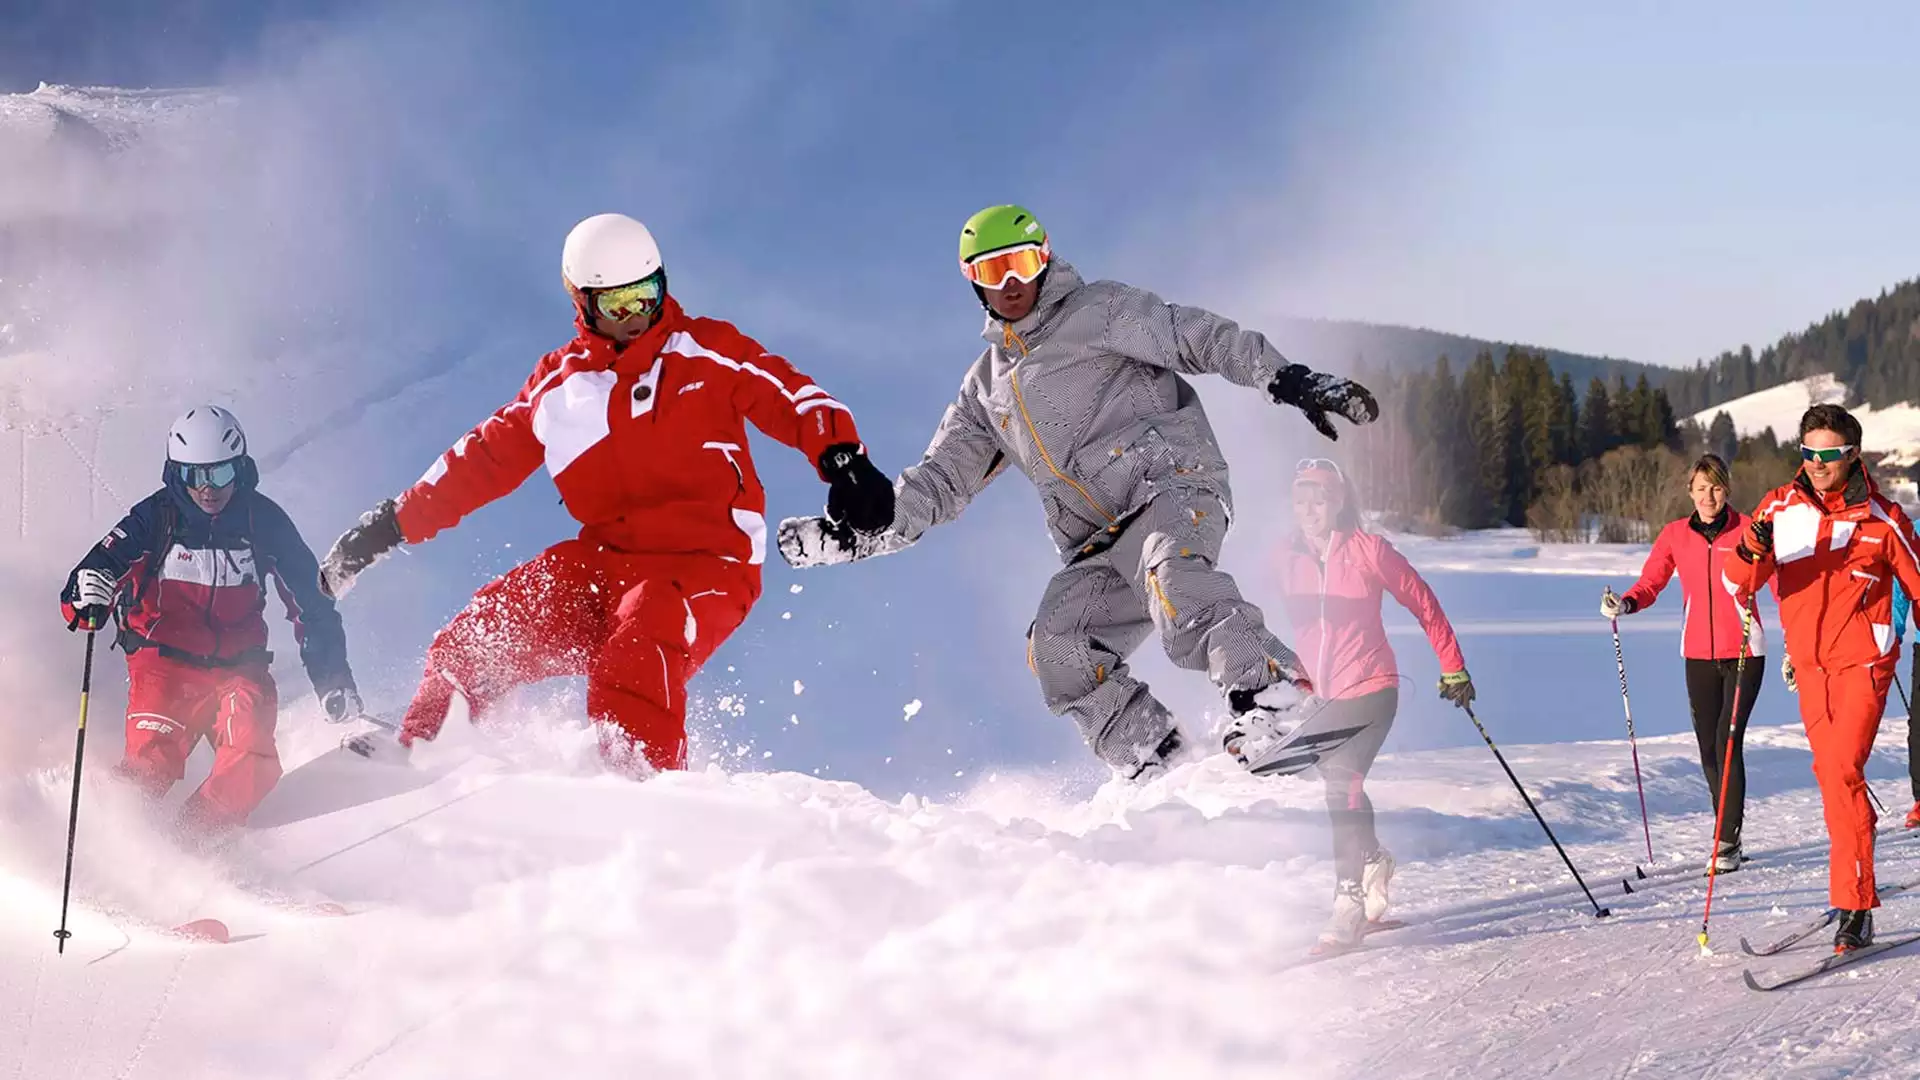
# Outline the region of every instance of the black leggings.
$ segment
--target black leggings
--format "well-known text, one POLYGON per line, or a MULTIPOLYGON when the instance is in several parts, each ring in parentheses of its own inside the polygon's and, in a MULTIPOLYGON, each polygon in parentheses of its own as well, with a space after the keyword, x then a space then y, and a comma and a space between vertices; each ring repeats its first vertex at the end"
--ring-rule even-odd
MULTIPOLYGON (((1916 718, 1913 714, 1912 700, 1920 698, 1920 640, 1916 640, 1912 646, 1911 693, 1905 704, 1908 712, 1908 742, 1910 778, 1916 805, 1920 805, 1920 736, 1916 735, 1916 718)), ((1897 670, 1894 682, 1898 685, 1897 670)))
MULTIPOLYGON (((1702 767, 1712 801, 1709 809, 1717 813, 1721 802, 1721 770, 1727 756, 1739 660, 1708 660, 1688 658, 1684 663, 1693 724, 1701 756, 1702 767)), ((1763 656, 1749 657, 1739 678, 1737 732, 1733 739, 1731 765, 1728 774, 1724 816, 1717 841, 1738 843, 1743 822, 1745 786, 1743 743, 1748 720, 1764 678, 1768 660, 1763 656)))
POLYGON ((1337 882, 1359 882, 1367 856, 1378 849, 1373 808, 1364 788, 1364 779, 1389 732, 1397 710, 1397 686, 1358 697, 1330 701, 1326 709, 1343 713, 1342 724, 1366 724, 1366 729, 1322 759, 1317 767, 1325 786, 1325 794, 1333 836, 1334 860, 1337 882))

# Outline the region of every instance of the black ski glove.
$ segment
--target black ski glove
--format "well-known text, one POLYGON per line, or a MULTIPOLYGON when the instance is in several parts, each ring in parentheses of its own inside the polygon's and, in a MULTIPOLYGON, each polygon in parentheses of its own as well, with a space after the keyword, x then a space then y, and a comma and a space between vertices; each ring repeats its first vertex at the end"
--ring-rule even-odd
POLYGON ((333 689, 322 696, 321 701, 327 721, 331 723, 340 723, 359 718, 364 712, 364 706, 355 688, 350 686, 333 689))
POLYGON ((1475 689, 1468 673, 1464 669, 1458 672, 1444 673, 1439 684, 1439 693, 1442 698, 1463 709, 1472 703, 1476 697, 1475 689))
POLYGON ((822 453, 819 465, 830 486, 825 515, 835 522, 849 526, 857 532, 873 533, 883 531, 893 523, 895 511, 895 493, 892 481, 872 464, 863 448, 856 444, 842 443, 830 447, 822 453))
POLYGON ((319 587, 322 593, 330 598, 337 599, 345 594, 357 575, 404 541, 397 519, 397 505, 394 499, 386 499, 362 515, 357 523, 338 538, 321 563, 319 587))
POLYGON ((1339 415, 1356 424, 1372 423, 1379 416, 1378 402, 1365 387, 1353 381, 1313 371, 1298 363, 1288 365, 1278 371, 1268 385, 1268 393, 1276 403, 1295 407, 1328 439, 1337 440, 1339 434, 1332 423, 1330 414, 1339 415))
POLYGON ((1743 561, 1752 564, 1771 554, 1773 549, 1773 527, 1771 521, 1756 518, 1751 523, 1735 552, 1743 561))

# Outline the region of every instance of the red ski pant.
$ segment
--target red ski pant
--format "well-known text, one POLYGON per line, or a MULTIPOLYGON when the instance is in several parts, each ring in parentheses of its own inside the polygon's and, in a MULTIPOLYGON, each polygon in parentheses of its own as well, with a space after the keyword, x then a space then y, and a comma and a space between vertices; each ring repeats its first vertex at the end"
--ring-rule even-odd
POLYGON ((182 778, 188 758, 200 738, 206 737, 216 750, 211 773, 181 808, 181 819, 185 824, 217 828, 242 825, 283 775, 275 743, 277 689, 264 660, 229 668, 207 668, 164 657, 154 648, 142 648, 128 658, 130 680, 125 755, 117 771, 157 799, 182 778))
POLYGON ((1810 666, 1796 669, 1800 709, 1812 751, 1814 772, 1819 786, 1830 843, 1830 906, 1859 911, 1878 907, 1873 860, 1876 821, 1863 772, 1881 720, 1894 669, 1892 659, 1883 663, 1824 672, 1810 666))
POLYGON ((643 555, 623 553, 578 539, 559 544, 482 588, 463 611, 437 634, 428 652, 426 672, 403 721, 402 743, 436 736, 455 693, 465 696, 474 719, 514 687, 548 678, 584 675, 588 681, 587 706, 590 717, 602 726, 602 753, 615 764, 637 747, 656 770, 685 767, 686 683, 742 622, 760 590, 759 568, 706 555, 643 555))

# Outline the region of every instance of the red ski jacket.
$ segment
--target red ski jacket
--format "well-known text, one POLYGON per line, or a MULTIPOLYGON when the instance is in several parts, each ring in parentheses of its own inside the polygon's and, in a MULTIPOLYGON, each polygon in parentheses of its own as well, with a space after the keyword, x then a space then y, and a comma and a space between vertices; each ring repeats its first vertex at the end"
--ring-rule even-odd
POLYGON ((1324 564, 1297 533, 1281 550, 1279 566, 1285 604, 1294 633, 1295 646, 1318 695, 1331 699, 1355 697, 1396 686, 1399 670, 1382 621, 1382 592, 1389 593, 1414 615, 1425 631, 1444 673, 1464 671, 1466 664, 1453 630, 1436 596, 1421 576, 1384 537, 1361 531, 1334 531, 1324 564))
MULTIPOLYGON (((1696 513, 1670 523, 1658 535, 1638 581, 1622 595, 1639 611, 1651 607, 1676 573, 1680 579, 1684 608, 1681 648, 1683 658, 1704 660, 1736 659, 1740 656, 1742 631, 1741 605, 1735 600, 1735 590, 1726 583, 1725 568, 1751 519, 1729 506, 1721 529, 1710 541, 1696 513)), ((1745 604, 1753 619, 1748 655, 1765 655, 1764 633, 1757 606, 1750 595, 1745 604)))
MULTIPOLYGON (((1773 578, 1779 598, 1787 651, 1797 669, 1816 667, 1828 673, 1859 665, 1893 664, 1898 657, 1892 621, 1892 588, 1896 577, 1911 595, 1920 595, 1920 572, 1913 526, 1899 505, 1881 495, 1864 465, 1857 465, 1845 488, 1822 495, 1814 490, 1803 472, 1765 497, 1753 517, 1773 523, 1773 551, 1748 563, 1744 553, 1725 561, 1726 580, 1748 597, 1773 578)), ((1749 552, 1760 547, 1749 535, 1742 543, 1749 552)))
POLYGON ((804 453, 815 466, 825 448, 860 441, 849 410, 789 364, 726 322, 689 316, 669 297, 655 326, 623 349, 581 325, 574 341, 542 358, 518 395, 456 443, 398 501, 397 520, 408 543, 422 543, 482 506, 513 491, 544 462, 568 510, 582 525, 581 538, 630 554, 710 554, 743 564, 763 564, 766 550, 765 495, 748 450, 745 421, 804 453))

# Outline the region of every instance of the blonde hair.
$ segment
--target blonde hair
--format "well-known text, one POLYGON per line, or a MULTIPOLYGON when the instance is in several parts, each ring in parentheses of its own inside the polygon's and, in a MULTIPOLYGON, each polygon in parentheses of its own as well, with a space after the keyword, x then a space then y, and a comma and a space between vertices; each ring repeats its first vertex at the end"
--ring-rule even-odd
POLYGON ((1693 477, 1705 475, 1713 485, 1731 493, 1730 471, 1726 462, 1716 454, 1708 453, 1702 456, 1694 463, 1690 476, 1690 482, 1693 477))

